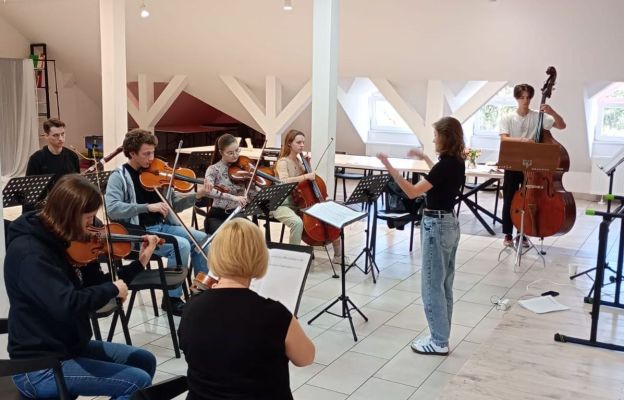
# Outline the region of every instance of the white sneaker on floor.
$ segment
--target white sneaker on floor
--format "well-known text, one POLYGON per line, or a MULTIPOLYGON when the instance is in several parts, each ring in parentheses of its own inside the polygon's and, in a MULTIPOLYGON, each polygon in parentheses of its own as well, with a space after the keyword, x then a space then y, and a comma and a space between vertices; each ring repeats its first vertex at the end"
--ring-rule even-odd
POLYGON ((448 346, 439 346, 432 342, 431 337, 427 337, 423 339, 417 339, 412 342, 411 347, 413 351, 420 354, 429 355, 441 355, 446 356, 449 352, 448 346))

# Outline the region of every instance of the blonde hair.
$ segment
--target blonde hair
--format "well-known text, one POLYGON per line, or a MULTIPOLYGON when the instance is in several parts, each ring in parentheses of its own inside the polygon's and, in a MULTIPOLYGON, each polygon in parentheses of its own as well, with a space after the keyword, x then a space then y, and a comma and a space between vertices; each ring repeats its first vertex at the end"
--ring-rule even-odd
POLYGON ((210 246, 209 257, 208 261, 211 269, 217 276, 222 277, 260 278, 265 275, 268 267, 268 251, 263 234, 257 226, 245 218, 236 218, 224 224, 210 246))

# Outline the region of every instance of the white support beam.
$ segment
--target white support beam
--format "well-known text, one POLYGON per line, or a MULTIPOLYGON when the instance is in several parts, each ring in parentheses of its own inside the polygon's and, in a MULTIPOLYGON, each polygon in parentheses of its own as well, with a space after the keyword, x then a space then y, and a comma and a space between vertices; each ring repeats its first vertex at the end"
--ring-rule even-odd
POLYGON ((287 105, 272 122, 270 133, 275 139, 277 146, 280 146, 280 137, 285 131, 306 108, 310 105, 312 97, 312 82, 308 81, 299 91, 287 105))
POLYGON ((487 82, 473 94, 467 98, 463 98, 459 106, 453 112, 452 116, 458 119, 461 123, 465 122, 493 97, 507 84, 507 81, 494 81, 490 82, 487 82))
POLYGON ((234 95, 245 109, 249 112, 252 117, 264 132, 264 134, 268 132, 266 113, 262 104, 252 91, 243 83, 239 81, 236 77, 228 75, 220 75, 221 78, 228 88, 234 95))
POLYGON ((421 115, 399 95, 397 91, 387 79, 383 78, 370 78, 373 83, 384 97, 395 109, 414 133, 418 134, 424 128, 424 121, 421 115))
MULTIPOLYGON (((160 120, 166 111, 170 108, 173 103, 188 84, 188 78, 184 75, 175 75, 158 98, 148 110, 144 123, 146 127, 154 127, 156 123, 160 120)), ((140 96, 139 101, 140 99, 139 105, 144 101, 140 96)), ((152 98, 153 100, 153 88, 152 91, 152 98)))
POLYGON ((248 86, 233 76, 223 75, 220 77, 229 89, 258 124, 265 135, 268 145, 280 147, 280 136, 306 108, 310 104, 311 100, 312 86, 311 81, 306 82, 303 86, 282 111, 282 88, 277 77, 270 76, 266 77, 265 99, 267 103, 265 107, 250 89, 248 86))
MULTIPOLYGON (((312 72, 312 97, 311 150, 317 164, 316 173, 325 180, 328 193, 332 193, 334 185, 334 159, 331 155, 335 154, 336 140, 337 99, 339 27, 339 0, 314 0, 313 9, 313 39, 312 72), (328 146, 327 152, 322 160, 318 160, 328 146)), ((313 170, 316 165, 312 165, 313 170)))
POLYGON ((266 92, 265 96, 266 112, 266 117, 269 119, 275 119, 279 114, 282 109, 282 88, 281 83, 277 77, 273 75, 266 77, 266 92))
POLYGON ((138 105, 139 107, 139 111, 143 114, 147 114, 154 103, 154 81, 148 75, 144 74, 138 74, 138 98, 141 100, 138 105))
MULTIPOLYGON (((102 83, 102 108, 104 149, 114 149, 122 143, 128 129, 127 122, 128 111, 127 107, 126 52, 125 29, 125 3, 117 0, 100 0, 100 39, 102 83)), ((107 169, 114 168, 123 162, 122 158, 117 158, 106 164, 107 169)))

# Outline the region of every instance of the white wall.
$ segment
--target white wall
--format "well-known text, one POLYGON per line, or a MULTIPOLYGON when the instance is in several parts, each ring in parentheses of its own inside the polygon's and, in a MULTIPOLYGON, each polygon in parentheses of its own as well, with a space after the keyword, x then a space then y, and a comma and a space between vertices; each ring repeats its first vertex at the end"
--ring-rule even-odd
POLYGON ((29 51, 29 43, 24 36, 20 33, 1 16, 0 17, 0 58, 24 58, 28 57, 29 51))
MULTIPOLYGON (((546 77, 545 71, 548 65, 557 66, 559 77, 550 103, 566 120, 568 128, 556 137, 568 149, 572 162, 571 169, 578 173, 577 187, 584 187, 592 169, 588 140, 584 100, 585 88, 594 82, 624 81, 624 54, 621 50, 624 37, 621 21, 624 10, 624 1, 618 0, 498 0, 342 0, 340 14, 339 76, 343 79, 366 77, 388 79, 413 108, 424 114, 426 82, 432 79, 446 81, 492 81, 527 82, 539 88, 546 77)), ((263 97, 265 75, 275 75, 283 83, 285 101, 311 77, 311 1, 297 1, 292 12, 284 13, 281 0, 187 0, 180 2, 153 0, 148 3, 152 15, 145 20, 138 17, 138 2, 126 2, 128 67, 128 80, 135 80, 138 72, 151 74, 157 81, 166 81, 174 74, 183 74, 189 77, 189 93, 253 127, 257 125, 219 78, 219 74, 230 74, 244 81, 263 97), (185 29, 174 29, 182 24, 185 29)), ((47 41, 66 65, 61 68, 74 73, 88 97, 98 100, 99 53, 96 0, 57 0, 53 2, 36 1, 0 3, 0 14, 33 40, 47 41), (50 15, 56 20, 53 33, 41 22, 50 15)), ((343 129, 338 125, 338 150, 353 151, 364 148, 353 129, 343 129)), ((292 126, 309 133, 307 110, 292 126)), ((338 124, 349 125, 341 116, 338 124)))

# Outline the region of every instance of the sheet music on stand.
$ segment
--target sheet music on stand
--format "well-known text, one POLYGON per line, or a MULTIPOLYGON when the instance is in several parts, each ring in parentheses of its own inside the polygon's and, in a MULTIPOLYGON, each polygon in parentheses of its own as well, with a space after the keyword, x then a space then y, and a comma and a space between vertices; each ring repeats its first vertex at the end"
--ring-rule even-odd
POLYGON ((339 229, 340 229, 349 224, 363 218, 367 215, 367 212, 356 211, 344 205, 331 201, 327 201, 323 202, 317 203, 310 207, 302 210, 305 213, 339 229))
POLYGON ((277 243, 269 243, 269 263, 267 273, 263 278, 253 280, 250 288, 255 291, 260 295, 264 297, 279 301, 291 311, 295 317, 297 315, 305 284, 312 260, 312 247, 277 243))
POLYGON ((93 184, 96 186, 96 187, 101 187, 101 191, 104 193, 106 189, 107 184, 111 174, 114 171, 103 171, 101 172, 95 173, 91 173, 83 175, 86 178, 93 184), (99 178, 100 185, 98 186, 98 180, 99 178))
POLYGON ((290 193, 299 183, 289 183, 287 184, 279 184, 267 186, 259 191, 250 203, 249 203, 240 211, 239 216, 251 216, 260 214, 264 214, 268 215, 269 212, 274 210, 282 204, 290 193))
POLYGON ((11 178, 2 191, 3 197, 3 208, 21 205, 32 205, 42 200, 54 176, 52 173, 48 175, 39 175, 11 178))

